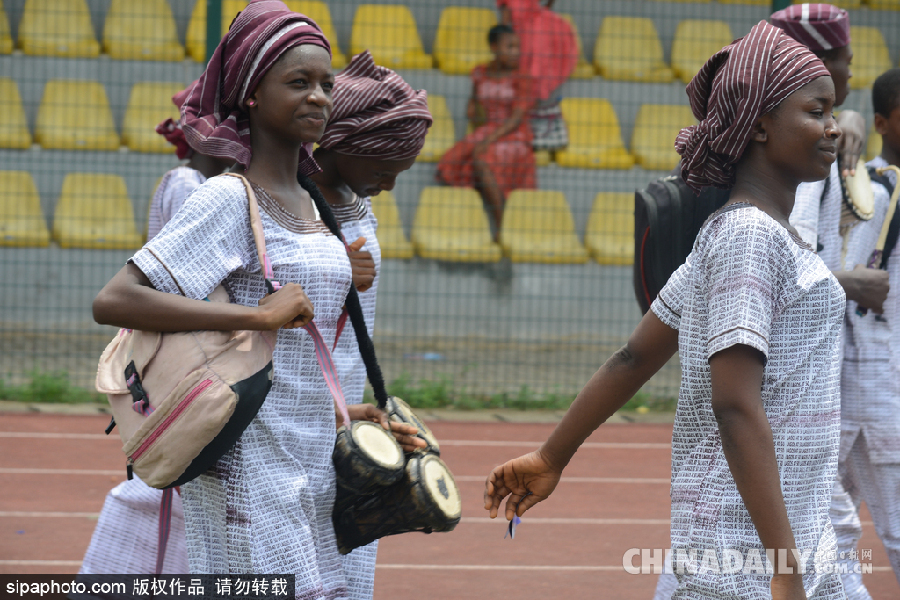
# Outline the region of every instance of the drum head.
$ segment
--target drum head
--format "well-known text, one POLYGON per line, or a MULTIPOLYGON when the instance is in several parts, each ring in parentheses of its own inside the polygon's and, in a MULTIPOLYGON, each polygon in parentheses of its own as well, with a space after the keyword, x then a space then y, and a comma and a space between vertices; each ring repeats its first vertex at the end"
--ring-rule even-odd
POLYGON ((381 425, 367 421, 355 421, 352 428, 352 435, 358 447, 368 455, 372 460, 389 468, 398 468, 402 466, 404 461, 402 449, 391 434, 386 431, 381 425))
POLYGON ((865 163, 860 159, 855 168, 855 175, 849 176, 842 178, 843 185, 846 191, 846 197, 849 207, 856 217, 861 220, 870 220, 874 214, 874 195, 871 187, 871 183, 865 163))
POLYGON ((461 500, 458 488, 452 475, 442 460, 433 455, 426 455, 419 466, 419 474, 420 480, 436 505, 449 521, 458 520, 461 514, 461 500))

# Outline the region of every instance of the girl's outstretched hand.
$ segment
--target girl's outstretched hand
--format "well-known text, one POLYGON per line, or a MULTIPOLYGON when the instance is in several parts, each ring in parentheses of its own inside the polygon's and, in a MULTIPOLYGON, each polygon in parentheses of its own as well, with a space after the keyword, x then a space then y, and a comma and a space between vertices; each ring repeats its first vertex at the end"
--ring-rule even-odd
POLYGON ((516 516, 521 516, 530 508, 550 495, 560 480, 561 472, 550 467, 538 450, 512 460, 502 465, 495 467, 487 479, 484 497, 484 509, 490 511, 490 517, 495 518, 498 514, 502 499, 508 496, 505 512, 506 519, 510 521, 516 516))

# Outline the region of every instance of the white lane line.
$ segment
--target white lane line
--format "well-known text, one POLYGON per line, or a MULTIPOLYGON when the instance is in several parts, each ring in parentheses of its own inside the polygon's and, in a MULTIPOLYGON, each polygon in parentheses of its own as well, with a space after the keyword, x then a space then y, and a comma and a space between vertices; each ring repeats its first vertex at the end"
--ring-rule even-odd
POLYGON ((0 511, 0 518, 88 518, 97 519, 100 513, 92 512, 69 512, 47 511, 0 511))
MULTIPOLYGON (((439 440, 438 441, 441 446, 483 446, 520 447, 539 448, 543 443, 543 441, 494 440, 439 440)), ((589 449, 671 449, 671 443, 641 443, 619 442, 586 442, 579 448, 589 449)))
MULTIPOLYGON (((79 567, 83 564, 81 560, 0 560, 0 566, 66 566, 79 567)), ((27 575, 22 576, 27 578, 27 575)))
POLYGON ((437 570, 456 571, 465 570, 488 571, 561 571, 588 571, 592 572, 605 571, 615 571, 624 572, 623 566, 584 566, 562 565, 558 566, 550 565, 480 565, 474 564, 470 565, 456 564, 445 565, 437 564, 376 564, 376 569, 409 570, 437 570))
MULTIPOLYGON (((107 436, 101 433, 96 434, 88 433, 58 433, 36 432, 18 432, 0 431, 0 438, 65 439, 87 439, 92 440, 109 439, 120 440, 116 435, 107 436)), ((492 440, 454 440, 438 440, 441 446, 460 446, 523 447, 535 448, 540 446, 544 441, 492 440)), ((586 442, 580 448, 591 449, 671 449, 671 443, 642 443, 620 442, 586 442)))
POLYGON ((115 435, 108 436, 102 433, 61 433, 39 432, 27 432, 5 431, 0 431, 0 438, 20 438, 43 439, 95 439, 99 440, 112 439, 120 442, 119 436, 115 435))
POLYGON ((124 478, 126 474, 124 468, 116 470, 99 470, 77 469, 49 469, 15 468, 0 468, 0 474, 15 474, 38 475, 76 475, 121 476, 124 478))
MULTIPOLYGON (((564 475, 560 481, 562 483, 613 483, 636 484, 671 484, 670 478, 622 478, 600 477, 566 477, 564 475)), ((458 482, 477 482, 484 483, 487 476, 466 476, 454 475, 454 479, 458 482)))

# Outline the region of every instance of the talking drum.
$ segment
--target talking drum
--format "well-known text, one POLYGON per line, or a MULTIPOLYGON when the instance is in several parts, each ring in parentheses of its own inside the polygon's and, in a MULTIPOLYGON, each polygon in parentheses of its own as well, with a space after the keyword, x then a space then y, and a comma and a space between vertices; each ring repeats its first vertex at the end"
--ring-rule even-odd
MULTIPOLYGON (((861 158, 855 168, 855 175, 840 176, 843 197, 845 202, 845 206, 849 211, 852 220, 859 220, 868 221, 874 216, 874 197, 871 186, 871 182, 866 165, 861 158)), ((846 219, 842 218, 842 225, 846 225, 846 219)))
POLYGON ((339 428, 332 457, 339 485, 351 493, 364 495, 373 493, 377 490, 395 483, 403 477, 404 457, 403 451, 393 436, 379 424, 367 421, 354 421, 349 428, 343 426, 339 428))
POLYGON ((461 499, 454 478, 442 460, 437 455, 416 451, 409 456, 402 479, 393 485, 382 488, 375 494, 366 496, 355 494, 339 483, 333 518, 339 552, 344 554, 386 536, 418 531, 426 533, 452 531, 461 519, 461 499))
POLYGON ((388 399, 384 410, 392 421, 411 425, 417 428, 417 437, 425 441, 428 446, 422 451, 438 455, 440 454, 440 449, 436 438, 428 426, 414 413, 409 405, 401 399, 391 395, 388 399))

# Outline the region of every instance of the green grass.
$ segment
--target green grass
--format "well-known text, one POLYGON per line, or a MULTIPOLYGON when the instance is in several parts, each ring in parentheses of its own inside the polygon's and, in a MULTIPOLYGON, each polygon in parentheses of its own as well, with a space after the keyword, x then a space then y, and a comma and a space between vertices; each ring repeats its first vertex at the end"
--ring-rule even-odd
MULTIPOLYGON (((415 408, 444 408, 460 410, 496 409, 541 410, 566 410, 574 399, 574 395, 549 393, 538 393, 524 386, 515 394, 506 393, 490 395, 472 395, 455 389, 451 379, 446 376, 439 376, 436 380, 412 382, 406 373, 386 385, 389 394, 403 399, 415 408)), ((644 413, 653 412, 674 412, 677 400, 673 398, 658 398, 639 391, 622 409, 644 413)), ((367 390, 366 401, 374 403, 371 392, 367 390)))
POLYGON ((67 373, 62 371, 48 373, 35 370, 30 373, 28 382, 20 385, 9 385, 0 379, 0 400, 27 402, 54 403, 63 403, 70 404, 107 402, 104 395, 75 386, 70 383, 67 373))

